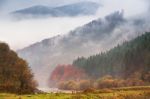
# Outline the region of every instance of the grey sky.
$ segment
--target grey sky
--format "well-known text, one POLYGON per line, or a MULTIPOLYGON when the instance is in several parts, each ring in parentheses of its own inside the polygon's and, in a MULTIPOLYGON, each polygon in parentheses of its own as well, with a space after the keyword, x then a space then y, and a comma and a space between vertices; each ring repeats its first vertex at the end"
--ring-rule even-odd
POLYGON ((24 47, 28 45, 46 38, 54 36, 60 34, 64 34, 71 30, 75 28, 91 21, 98 18, 103 17, 109 14, 118 10, 124 10, 125 14, 124 12, 126 18, 135 17, 136 15, 136 17, 140 16, 147 11, 148 5, 149 4, 149 0, 0 0, 0 37, 0 41, 4 41, 8 43, 14 49, 16 49, 24 47), (82 17, 68 18, 52 18, 33 20, 25 20, 16 22, 9 19, 10 18, 5 17, 5 14, 12 11, 17 10, 31 6, 36 5, 41 5, 54 6, 67 4, 76 2, 80 2, 83 1, 90 1, 97 2, 103 5, 103 7, 99 9, 97 15, 91 16, 82 17), (1 18, 3 16, 4 14, 4 18, 1 18), (147 1, 148 1, 148 2, 144 2, 147 1))

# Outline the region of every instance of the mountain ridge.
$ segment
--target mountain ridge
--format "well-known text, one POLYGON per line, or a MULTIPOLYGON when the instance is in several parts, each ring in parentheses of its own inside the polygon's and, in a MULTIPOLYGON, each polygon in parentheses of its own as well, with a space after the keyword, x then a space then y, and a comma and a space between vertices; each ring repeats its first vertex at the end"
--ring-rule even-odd
POLYGON ((94 77, 101 77, 105 75, 111 75, 113 76, 127 78, 133 74, 137 72, 142 73, 140 74, 145 73, 145 71, 149 72, 150 70, 150 68, 148 67, 150 63, 149 64, 150 54, 150 48, 149 44, 150 40, 150 32, 147 32, 143 34, 130 41, 124 42, 123 44, 115 46, 115 47, 105 52, 100 53, 89 57, 87 58, 82 57, 75 60, 74 61, 72 65, 76 66, 83 69, 90 75, 94 77))
POLYGON ((40 17, 45 16, 58 17, 62 17, 71 16, 69 17, 84 15, 94 15, 100 6, 100 5, 94 2, 80 2, 78 3, 77 3, 65 5, 55 7, 51 7, 42 5, 37 5, 22 9, 12 12, 11 15, 15 16, 26 17, 24 16, 29 17, 40 17))
MULTIPOLYGON (((53 38, 53 40, 47 39, 44 44, 43 42, 37 43, 38 44, 34 47, 27 47, 23 49, 18 51, 19 56, 27 60, 29 63, 35 74, 35 77, 37 77, 38 81, 42 81, 41 80, 40 78, 44 78, 42 80, 44 82, 44 79, 47 80, 51 71, 59 64, 63 64, 66 63, 71 64, 72 61, 78 57, 83 56, 87 57, 89 56, 109 49, 112 48, 118 44, 122 43, 123 41, 127 41, 134 38, 138 35, 140 35, 137 33, 142 33, 141 31, 147 30, 143 28, 141 28, 145 30, 141 30, 140 25, 138 25, 134 24, 136 20, 129 21, 124 18, 123 12, 116 11, 116 12, 110 14, 103 18, 95 20, 73 30, 64 35, 56 37, 53 38), (129 29, 134 26, 135 31, 129 29), (131 26, 127 27, 129 23, 130 25, 131 26), (125 32, 127 31, 132 31, 130 32, 125 32), (43 74, 43 76, 41 75, 39 74, 43 74)), ((143 27, 148 26, 146 25, 148 24, 144 23, 143 27)), ((41 84, 39 85, 44 85, 42 84, 41 84)))

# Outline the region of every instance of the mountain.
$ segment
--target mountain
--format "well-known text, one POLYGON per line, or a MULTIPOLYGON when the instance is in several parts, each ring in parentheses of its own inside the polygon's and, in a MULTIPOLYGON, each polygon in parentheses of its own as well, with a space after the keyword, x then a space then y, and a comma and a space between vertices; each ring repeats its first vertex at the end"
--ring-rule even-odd
POLYGON ((91 15, 95 14, 98 9, 101 6, 96 3, 92 2, 80 2, 78 3, 72 4, 60 6, 58 7, 51 7, 40 5, 35 6, 19 10, 15 11, 11 13, 13 16, 26 17, 42 17, 46 16, 57 17, 73 16, 86 15, 91 15))
POLYGON ((86 73, 87 73, 94 78, 97 78, 102 77, 106 75, 109 75, 117 77, 126 78, 124 79, 131 77, 133 74, 138 73, 141 75, 140 79, 146 80, 150 82, 150 43, 150 32, 148 32, 128 42, 124 42, 124 43, 113 48, 108 51, 86 58, 82 57, 83 58, 79 58, 73 62, 73 65, 86 71, 86 73))
POLYGON ((49 81, 50 86, 56 86, 59 88, 63 89, 67 89, 67 81, 68 83, 71 81, 78 85, 77 90, 79 87, 79 89, 83 87, 82 85, 84 84, 86 88, 90 87, 85 84, 89 82, 87 81, 90 81, 90 85, 95 87, 94 88, 122 87, 129 86, 137 86, 146 85, 150 84, 150 36, 150 32, 148 32, 132 40, 125 42, 122 44, 118 45, 111 49, 105 52, 102 52, 98 54, 87 57, 80 57, 73 61, 72 65, 59 65, 55 68, 51 74, 49 81), (82 84, 82 81, 86 81, 86 82, 82 84), (97 86, 93 86, 95 85, 99 85, 97 86))
POLYGON ((86 57, 109 49, 126 40, 129 40, 134 38, 141 34, 137 34, 140 33, 144 33, 140 31, 144 31, 149 29, 148 24, 143 22, 148 22, 149 21, 144 21, 141 19, 128 21, 128 20, 124 18, 123 13, 124 12, 118 12, 118 11, 108 15, 102 19, 93 20, 93 21, 88 23, 83 26, 77 28, 64 35, 58 36, 51 38, 46 39, 40 42, 38 42, 27 47, 17 51, 20 57, 21 57, 27 60, 32 68, 36 78, 40 83, 39 82, 40 87, 45 87, 49 76, 53 69, 59 64, 65 64, 63 63, 71 64, 73 60, 77 58, 77 57, 84 56, 86 57), (134 23, 138 21, 139 25, 134 23), (142 25, 139 23, 142 22, 142 25))

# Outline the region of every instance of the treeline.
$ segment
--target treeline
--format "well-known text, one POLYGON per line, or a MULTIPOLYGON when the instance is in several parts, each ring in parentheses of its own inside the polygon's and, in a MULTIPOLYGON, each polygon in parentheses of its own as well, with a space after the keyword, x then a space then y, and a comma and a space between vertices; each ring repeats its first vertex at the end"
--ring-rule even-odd
POLYGON ((148 85, 148 83, 144 82, 144 81, 137 78, 136 76, 138 76, 138 74, 135 75, 125 80, 120 78, 116 78, 109 75, 107 75, 98 79, 92 80, 94 79, 86 79, 77 81, 73 80, 60 82, 58 85, 59 90, 60 89, 67 90, 80 90, 95 89, 100 89, 113 88, 122 87, 137 86, 141 86, 148 85))
POLYGON ((146 82, 150 82, 150 33, 148 32, 128 42, 125 42, 121 45, 119 45, 108 51, 92 56, 88 57, 90 58, 85 58, 83 57, 79 58, 73 62, 73 65, 79 68, 81 68, 85 70, 91 78, 93 78, 97 79, 106 75, 110 75, 117 78, 121 78, 126 79, 130 77, 131 77, 137 73, 139 74, 138 78, 146 82))
POLYGON ((27 62, 24 60, 18 57, 16 53, 10 49, 8 45, 4 43, 0 43, 0 92, 7 92, 21 94, 34 93, 35 89, 36 89, 37 83, 34 81, 32 72, 31 71, 31 70, 28 66, 27 62))

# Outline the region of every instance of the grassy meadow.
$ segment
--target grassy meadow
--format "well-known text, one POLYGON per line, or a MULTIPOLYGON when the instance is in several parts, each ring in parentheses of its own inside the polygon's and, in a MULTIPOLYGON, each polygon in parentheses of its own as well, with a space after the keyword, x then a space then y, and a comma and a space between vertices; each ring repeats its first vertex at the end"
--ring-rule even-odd
POLYGON ((42 94, 26 95, 18 95, 5 93, 1 93, 0 95, 0 99, 150 99, 150 86, 145 86, 147 87, 129 87, 119 88, 109 89, 93 90, 95 89, 86 91, 75 93, 48 93, 42 94))

